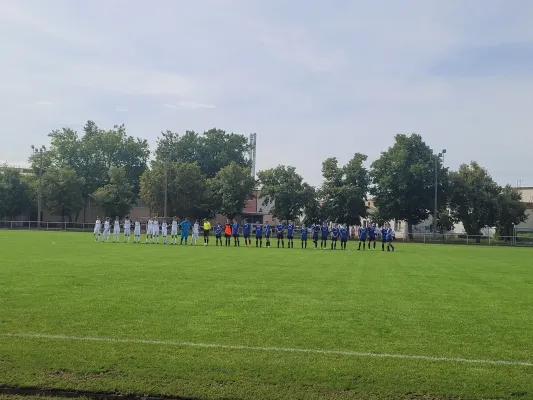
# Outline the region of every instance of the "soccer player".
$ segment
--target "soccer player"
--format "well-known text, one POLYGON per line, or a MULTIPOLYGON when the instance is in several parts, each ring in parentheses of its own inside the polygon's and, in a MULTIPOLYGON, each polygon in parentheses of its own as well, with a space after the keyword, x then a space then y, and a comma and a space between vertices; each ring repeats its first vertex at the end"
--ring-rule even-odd
POLYGON ((387 247, 387 251, 390 251, 391 247, 393 252, 395 249, 392 243, 394 233, 393 232, 392 227, 391 229, 390 226, 387 228, 386 237, 387 247))
POLYGON ((195 222, 193 226, 192 237, 191 245, 196 245, 199 237, 199 221, 197 220, 195 220, 195 222))
POLYGON ((226 246, 230 246, 231 244, 232 226, 231 222, 228 218, 225 225, 224 234, 225 232, 225 244, 226 246))
POLYGON ((302 249, 307 248, 307 244, 308 230, 306 226, 305 228, 305 224, 302 224, 301 231, 301 247, 302 249))
POLYGON ((266 247, 269 248, 270 248, 270 241, 272 230, 272 228, 270 224, 268 222, 264 227, 264 231, 266 243, 266 247))
POLYGON ((346 247, 349 234, 349 230, 345 224, 340 228, 340 235, 341 245, 341 249, 346 250, 346 247))
POLYGON ((245 219, 243 227, 243 236, 245 241, 245 245, 246 247, 250 247, 251 245, 251 226, 245 219))
POLYGON ((141 228, 141 224, 139 220, 140 219, 136 219, 134 227, 134 243, 140 243, 141 228))
POLYGON ((126 237, 128 243, 130 242, 131 228, 131 222, 128 215, 125 218, 123 228, 124 226, 124 243, 126 243, 126 237))
POLYGON ((382 251, 386 250, 385 249, 386 240, 387 234, 387 229, 385 225, 381 228, 380 233, 382 245, 382 251))
POLYGON ((376 247, 376 228, 374 224, 367 229, 368 239, 368 247, 370 250, 371 246, 371 242, 373 242, 373 249, 377 248, 376 247))
POLYGON ((98 215, 96 220, 93 234, 94 234, 95 240, 97 243, 100 239, 101 233, 101 226, 102 224, 99 216, 98 215))
POLYGON ((189 230, 191 225, 187 217, 186 219, 182 221, 180 225, 181 229, 181 233, 180 244, 183 244, 183 241, 185 241, 185 245, 187 245, 188 239, 189 230))
POLYGON ((156 216, 153 220, 152 218, 152 243, 156 243, 159 244, 159 221, 156 216))
POLYGON ((204 245, 205 246, 207 246, 209 242, 209 237, 211 226, 210 222, 209 222, 206 217, 204 220, 203 227, 204 245))
POLYGON ((321 229, 319 225, 317 224, 313 224, 312 229, 312 237, 314 244, 314 248, 317 249, 318 247, 318 241, 319 233, 321 229))
POLYGON ((177 244, 178 228, 178 222, 177 217, 174 217, 171 224, 171 245, 173 245, 177 244))
POLYGON ((362 249, 361 248, 361 244, 363 246, 363 250, 365 250, 365 244, 367 237, 367 232, 366 228, 362 227, 361 227, 359 231, 359 243, 358 250, 362 249))
POLYGON ((233 220, 232 229, 232 235, 234 239, 234 246, 240 246, 239 233, 239 225, 235 219, 233 220))
POLYGON ((333 225, 331 237, 331 250, 337 249, 336 248, 337 242, 339 235, 339 229, 337 225, 333 225))
POLYGON ((116 218, 113 225, 113 243, 121 241, 120 240, 120 222, 118 217, 116 217, 116 218))
POLYGON ((149 217, 149 218, 146 225, 146 236, 145 243, 150 243, 148 242, 152 240, 152 217, 149 217))
POLYGON ((281 242, 282 248, 284 248, 284 223, 283 225, 282 221, 279 221, 275 228, 276 229, 277 241, 277 246, 279 249, 280 245, 280 240, 281 242))
POLYGON ((161 231, 163 239, 163 244, 167 244, 167 240, 168 226, 166 220, 163 220, 161 227, 161 231))
POLYGON ((327 242, 329 233, 329 229, 326 222, 323 222, 323 223, 320 229, 321 231, 321 249, 326 249, 327 247, 327 242))
POLYGON ((262 247, 262 243, 263 229, 264 229, 260 222, 258 220, 255 228, 256 244, 256 248, 258 247, 262 247))
POLYGON ((110 231, 110 218, 108 217, 106 217, 104 223, 104 230, 103 235, 102 242, 104 242, 104 239, 107 243, 109 241, 110 231))
POLYGON ((287 226, 287 234, 288 244, 288 248, 293 248, 294 246, 293 240, 294 236, 294 225, 290 220, 287 226))
POLYGON ((217 247, 220 241, 220 246, 222 246, 222 241, 221 237, 223 228, 219 222, 217 222, 215 228, 216 245, 217 247))

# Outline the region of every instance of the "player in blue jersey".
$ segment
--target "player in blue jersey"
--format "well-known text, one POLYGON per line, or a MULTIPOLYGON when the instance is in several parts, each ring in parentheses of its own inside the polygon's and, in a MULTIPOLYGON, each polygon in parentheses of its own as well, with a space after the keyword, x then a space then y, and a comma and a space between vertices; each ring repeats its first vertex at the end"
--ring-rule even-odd
POLYGON ((220 241, 220 246, 222 246, 222 239, 221 239, 223 228, 220 223, 221 222, 217 222, 215 228, 215 234, 216 242, 216 246, 218 246, 220 241))
POLYGON ((338 226, 336 225, 334 225, 332 229, 331 236, 331 250, 332 250, 336 249, 338 237, 340 232, 338 226))
POLYGON ((266 247, 269 248, 270 248, 270 240, 272 233, 272 228, 270 224, 268 223, 267 223, 264 228, 264 232, 266 243, 266 247))
POLYGON ((304 226, 306 225, 304 224, 302 224, 301 229, 301 245, 302 249, 307 248, 307 242, 308 232, 308 228, 304 226))
POLYGON ((245 246, 247 247, 251 246, 251 226, 245 219, 243 227, 243 235, 245 242, 245 246))
POLYGON ((318 239, 320 230, 320 226, 317 224, 313 224, 312 227, 312 237, 314 244, 315 249, 319 248, 318 247, 318 239))
POLYGON ((287 226, 287 234, 288 244, 288 248, 293 248, 294 246, 293 240, 294 236, 294 226, 292 222, 290 220, 287 226))
POLYGON ((255 227, 255 233, 256 243, 256 247, 262 247, 263 227, 259 221, 257 221, 257 223, 255 227))
POLYGON ((367 230, 365 227, 361 227, 359 231, 359 243, 358 250, 362 249, 361 248, 361 244, 363 246, 363 250, 365 250, 365 245, 367 237, 367 230))
POLYGON ((385 249, 386 240, 387 232, 387 228, 385 225, 380 229, 380 233, 382 245, 382 251, 386 250, 385 249))
POLYGON ((235 219, 233 220, 232 229, 232 235, 234 239, 234 247, 239 246, 240 246, 239 233, 239 225, 235 219))
POLYGON ((189 231, 191 226, 191 224, 187 217, 180 223, 181 233, 180 244, 183 244, 183 241, 185 241, 185 245, 187 245, 189 231))
POLYGON ((367 229, 368 239, 367 238, 368 243, 368 247, 370 250, 371 246, 372 241, 373 243, 373 249, 377 248, 376 247, 376 229, 377 229, 375 225, 372 225, 367 229))
POLYGON ((280 241, 283 249, 284 247, 284 225, 281 220, 276 226, 275 228, 276 230, 277 242, 277 246, 279 249, 280 245, 280 241))
POLYGON ((329 233, 329 229, 325 221, 320 228, 321 232, 321 249, 326 249, 327 245, 327 241, 329 233))
POLYGON ((392 228, 391 229, 390 226, 387 229, 386 233, 387 251, 390 251, 391 247, 393 252, 395 249, 392 243, 394 234, 392 228))
POLYGON ((346 247, 349 234, 349 230, 346 225, 343 225, 340 229, 340 233, 339 231, 341 244, 341 249, 346 250, 346 247))

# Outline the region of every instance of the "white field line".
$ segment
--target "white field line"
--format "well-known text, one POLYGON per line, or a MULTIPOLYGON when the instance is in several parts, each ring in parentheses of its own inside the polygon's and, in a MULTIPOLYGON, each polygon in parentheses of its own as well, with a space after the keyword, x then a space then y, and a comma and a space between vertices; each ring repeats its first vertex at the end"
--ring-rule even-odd
POLYGON ((95 342, 121 343, 159 345, 186 347, 209 348, 235 350, 241 350, 263 352, 277 352, 300 353, 349 356, 360 357, 385 358, 397 359, 418 360, 433 362, 463 363, 518 366, 533 367, 533 362, 523 361, 492 360, 426 356, 418 355, 396 354, 333 350, 279 347, 263 347, 201 343, 159 340, 133 339, 110 338, 100 337, 85 337, 61 335, 18 333, 8 333, 0 335, 4 337, 29 338, 57 340, 95 342))

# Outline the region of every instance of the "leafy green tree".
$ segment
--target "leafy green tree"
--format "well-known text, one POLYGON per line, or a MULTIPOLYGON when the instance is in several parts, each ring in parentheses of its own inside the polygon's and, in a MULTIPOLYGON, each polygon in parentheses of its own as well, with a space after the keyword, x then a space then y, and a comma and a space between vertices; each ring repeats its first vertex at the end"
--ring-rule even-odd
POLYGON ((252 177, 249 168, 240 166, 233 161, 216 173, 215 177, 209 181, 216 211, 217 212, 231 219, 242 212, 245 203, 251 196, 256 183, 254 177, 252 177))
POLYGON ((527 208, 526 203, 522 201, 522 196, 521 191, 508 185, 507 185, 502 188, 498 198, 498 202, 499 210, 497 219, 495 224, 497 229, 498 235, 507 237, 508 238, 514 236, 514 226, 527 220, 526 212, 527 208))
MULTIPOLYGON (((83 178, 83 183, 81 189, 84 202, 83 210, 85 222, 86 209, 90 196, 99 188, 110 182, 108 172, 110 168, 115 166, 124 168, 128 182, 132 185, 134 193, 138 194, 140 176, 147 167, 147 162, 149 155, 149 148, 146 140, 137 139, 127 135, 124 125, 115 126, 110 130, 102 130, 92 121, 88 121, 84 128, 84 135, 80 137, 75 130, 68 128, 52 131, 49 135, 51 142, 48 150, 43 155, 43 171, 46 172, 50 168, 59 168, 66 166, 75 170, 78 177, 83 178)), ((34 172, 38 174, 40 160, 39 155, 32 155, 30 159, 34 172)))
POLYGON ((324 211, 330 221, 338 223, 345 223, 349 225, 361 225, 361 218, 366 217, 367 213, 366 201, 369 188, 369 175, 367 169, 362 165, 368 156, 358 153, 356 153, 349 163, 342 167, 338 167, 338 162, 336 158, 329 158, 323 162, 322 170, 324 181, 320 192, 324 201, 323 206, 324 211))
MULTIPOLYGON (((206 176, 201 173, 199 166, 195 163, 183 163, 169 162, 167 168, 168 194, 167 205, 169 214, 181 217, 181 218, 188 217, 194 218, 209 217, 214 213, 210 203, 211 196, 207 186, 206 176)), ((150 208, 152 212, 161 215, 164 213, 165 173, 165 163, 156 160, 153 164, 151 169, 145 171, 141 177, 141 198, 150 208)))
MULTIPOLYGON (((433 209, 435 184, 434 179, 435 163, 432 149, 425 144, 420 135, 416 134, 407 135, 401 134, 395 136, 395 144, 391 147, 372 163, 371 175, 373 186, 371 190, 376 206, 379 210, 381 217, 387 220, 405 220, 408 225, 408 231, 411 235, 413 226, 427 219, 433 209)), ((438 186, 438 204, 446 204, 449 183, 447 169, 443 168, 440 158, 437 162, 438 186)))
POLYGON ((83 198, 81 190, 84 182, 83 178, 77 176, 76 172, 72 167, 64 166, 59 168, 53 167, 48 169, 42 178, 42 196, 44 204, 48 209, 51 212, 62 217, 63 222, 66 216, 72 222, 72 214, 78 212, 83 206, 83 198))
POLYGON ((188 163, 197 162, 202 173, 208 178, 214 178, 217 172, 234 161, 238 166, 251 168, 250 162, 247 158, 249 147, 248 139, 245 136, 232 133, 228 133, 219 129, 213 128, 201 134, 191 131, 187 131, 181 136, 178 134, 170 131, 162 132, 162 136, 157 140, 157 148, 155 152, 157 160, 162 161, 166 160, 171 162, 188 163))
POLYGON ((131 208, 136 202, 136 197, 133 191, 133 187, 127 178, 125 169, 122 167, 111 167, 109 171, 109 183, 98 189, 92 194, 96 204, 105 212, 105 215, 112 217, 116 216, 123 217, 129 214, 131 208))
POLYGON ((29 186, 22 176, 19 170, 12 168, 0 168, 0 217, 8 217, 13 219, 17 216, 30 210, 29 186))
POLYGON ((478 163, 473 161, 469 164, 461 164, 459 170, 450 174, 452 192, 450 203, 452 211, 452 215, 456 220, 461 221, 467 234, 472 235, 479 235, 482 228, 495 226, 498 220, 500 214, 499 201, 501 189, 491 177, 486 169, 482 168, 478 163))
POLYGON ((320 198, 319 193, 314 187, 309 187, 309 193, 310 191, 309 200, 306 205, 305 203, 303 214, 304 214, 303 222, 306 226, 310 226, 315 223, 318 224, 327 219, 327 216, 323 207, 322 206, 322 202, 320 198))
POLYGON ((296 171, 294 167, 281 165, 278 167, 258 172, 258 178, 261 185, 261 194, 264 198, 264 205, 273 204, 272 215, 276 218, 289 221, 295 220, 302 214, 304 210, 314 199, 314 191, 312 187, 303 181, 303 179, 296 171))
POLYGON ((442 208, 438 211, 437 230, 438 232, 442 234, 453 230, 455 226, 455 219, 452 214, 447 208, 442 208))

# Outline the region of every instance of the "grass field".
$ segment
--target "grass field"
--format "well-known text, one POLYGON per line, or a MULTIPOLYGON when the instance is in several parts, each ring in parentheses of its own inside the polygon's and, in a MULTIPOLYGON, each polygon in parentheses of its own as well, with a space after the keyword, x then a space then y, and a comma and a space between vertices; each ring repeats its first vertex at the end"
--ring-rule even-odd
POLYGON ((431 398, 533 398, 533 249, 399 244, 396 252, 322 250, 231 248, 95 243, 89 234, 56 232, 0 231, 0 385, 11 386, 178 396, 212 399, 315 399, 410 398, 420 396, 431 398))

